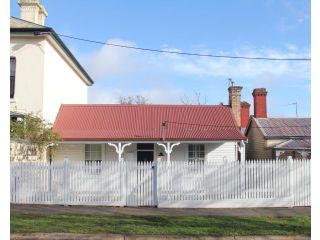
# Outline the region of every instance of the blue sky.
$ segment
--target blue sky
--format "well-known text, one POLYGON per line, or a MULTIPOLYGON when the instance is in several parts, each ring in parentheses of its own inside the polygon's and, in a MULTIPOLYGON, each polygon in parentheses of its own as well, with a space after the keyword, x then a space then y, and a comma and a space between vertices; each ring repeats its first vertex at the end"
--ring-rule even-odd
MULTIPOLYGON (((167 0, 155 1, 139 0, 135 1, 111 0, 106 1, 42 0, 49 14, 45 24, 54 28, 57 33, 76 36, 89 39, 119 44, 141 47, 203 53, 269 57, 280 57, 291 58, 310 57, 310 0, 228 0, 224 1, 184 0, 167 0)), ((295 117, 295 107, 285 105, 298 101, 298 116, 310 116, 310 62, 280 62, 241 60, 231 60, 200 57, 192 57, 137 51, 93 44, 62 38, 92 77, 96 83, 89 89, 89 103, 116 103, 120 96, 142 95, 148 98, 150 103, 162 103, 181 104, 186 95, 191 101, 195 92, 199 93, 203 102, 205 97, 207 104, 228 103, 228 78, 232 78, 237 85, 243 86, 242 99, 252 103, 252 90, 257 87, 266 87, 268 92, 267 100, 269 116, 277 117, 282 116, 295 117)), ((11 15, 19 18, 19 9, 16 0, 11 0, 11 15)))

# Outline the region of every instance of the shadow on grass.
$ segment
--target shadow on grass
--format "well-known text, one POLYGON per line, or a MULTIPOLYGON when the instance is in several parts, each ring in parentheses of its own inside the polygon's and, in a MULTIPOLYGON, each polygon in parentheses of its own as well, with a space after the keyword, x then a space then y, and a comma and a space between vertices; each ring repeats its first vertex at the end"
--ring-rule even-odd
POLYGON ((73 233, 86 233, 90 234, 99 233, 108 233, 134 235, 145 235, 149 234, 156 235, 178 235, 201 236, 229 236, 252 235, 306 235, 310 236, 311 228, 310 217, 238 217, 216 216, 182 216, 177 217, 157 216, 116 216, 57 214, 48 216, 27 214, 12 214, 11 219, 11 233, 28 233, 41 232, 48 233, 52 232, 73 233))

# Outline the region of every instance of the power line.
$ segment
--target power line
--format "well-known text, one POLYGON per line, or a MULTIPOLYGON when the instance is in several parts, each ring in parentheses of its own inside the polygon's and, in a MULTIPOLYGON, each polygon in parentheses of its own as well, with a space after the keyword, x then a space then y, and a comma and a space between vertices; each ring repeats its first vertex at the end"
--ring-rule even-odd
MULTIPOLYGON (((231 128, 235 128, 235 126, 233 125, 222 125, 218 126, 212 125, 201 124, 193 123, 177 122, 171 121, 164 121, 167 123, 182 125, 198 126, 205 127, 222 128, 227 128, 227 127, 231 128)), ((279 126, 274 126, 256 127, 250 127, 253 128, 277 128, 294 127, 311 127, 311 125, 277 125, 279 126)))
POLYGON ((161 53, 176 54, 180 55, 195 56, 205 57, 220 58, 235 59, 256 60, 260 60, 279 61, 311 61, 311 58, 280 58, 258 57, 237 56, 227 55, 219 55, 207 54, 193 53, 176 51, 164 50, 155 49, 138 47, 110 43, 99 41, 86 39, 78 37, 68 35, 60 34, 57 33, 59 36, 76 40, 88 42, 102 45, 106 45, 116 47, 131 49, 138 50, 154 52, 161 53))

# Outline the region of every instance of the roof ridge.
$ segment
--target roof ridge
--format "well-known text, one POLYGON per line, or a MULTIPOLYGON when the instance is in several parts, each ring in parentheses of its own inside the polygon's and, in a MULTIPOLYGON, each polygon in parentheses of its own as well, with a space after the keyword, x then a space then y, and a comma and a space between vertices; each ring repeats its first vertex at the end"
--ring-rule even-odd
POLYGON ((104 104, 61 104, 62 106, 67 107, 104 107, 108 106, 121 107, 161 107, 205 107, 203 108, 212 107, 216 107, 229 108, 229 106, 227 105, 192 105, 166 104, 113 104, 108 103, 104 104))
POLYGON ((311 117, 269 117, 265 118, 254 118, 258 120, 263 119, 261 120, 268 119, 266 120, 271 119, 269 120, 274 119, 311 119, 311 117))

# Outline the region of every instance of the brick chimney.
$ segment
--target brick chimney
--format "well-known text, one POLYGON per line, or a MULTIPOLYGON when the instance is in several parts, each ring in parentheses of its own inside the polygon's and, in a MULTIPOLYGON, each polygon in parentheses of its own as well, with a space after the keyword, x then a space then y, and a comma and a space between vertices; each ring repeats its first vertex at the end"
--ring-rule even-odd
POLYGON ((46 17, 48 16, 48 14, 44 7, 40 2, 40 0, 18 0, 18 3, 20 7, 20 18, 27 21, 35 23, 40 25, 44 25, 46 17))
POLYGON ((266 100, 267 92, 265 88, 255 88, 252 93, 254 100, 254 117, 257 118, 267 118, 267 111, 266 100))
POLYGON ((229 96, 229 105, 231 106, 236 122, 238 127, 240 128, 241 124, 241 102, 240 104, 241 98, 241 93, 242 87, 238 86, 232 86, 228 88, 229 96))
POLYGON ((245 128, 247 125, 249 120, 250 114, 250 104, 248 102, 244 101, 245 102, 241 102, 241 128, 245 128))

